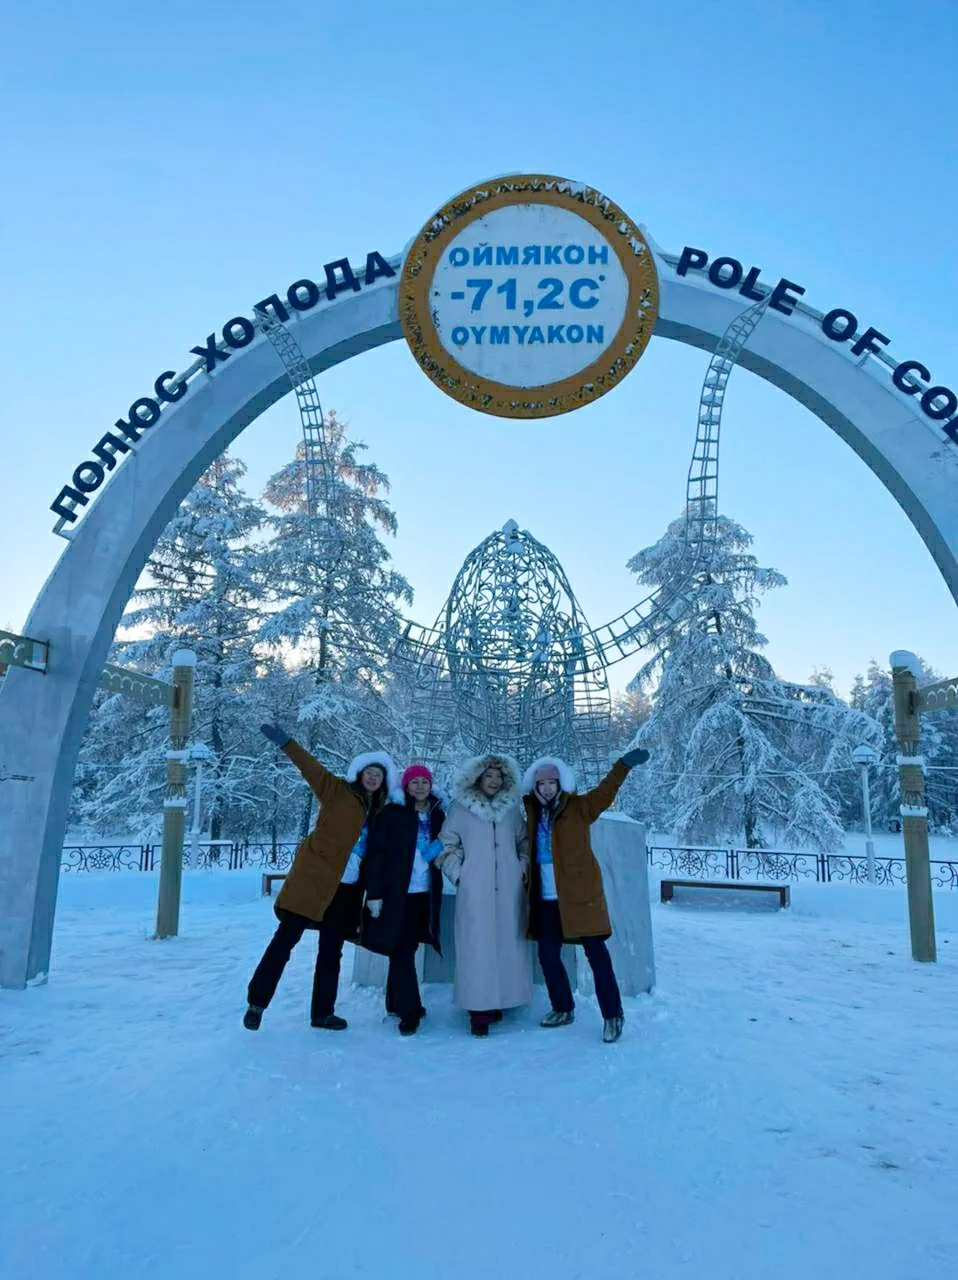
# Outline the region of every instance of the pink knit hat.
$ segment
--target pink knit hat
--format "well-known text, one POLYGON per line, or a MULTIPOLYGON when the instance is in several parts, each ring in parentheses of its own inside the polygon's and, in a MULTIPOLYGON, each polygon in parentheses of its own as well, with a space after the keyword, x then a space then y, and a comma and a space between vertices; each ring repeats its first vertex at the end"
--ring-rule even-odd
POLYGON ((544 763, 536 768, 534 776, 534 783, 537 784, 542 781, 553 781, 560 782, 560 776, 558 768, 554 764, 548 763, 544 763))
POLYGON ((402 789, 405 790, 409 782, 417 778, 424 778, 432 785, 433 777, 429 769, 424 764, 415 764, 408 767, 404 772, 402 776, 401 783, 402 789))

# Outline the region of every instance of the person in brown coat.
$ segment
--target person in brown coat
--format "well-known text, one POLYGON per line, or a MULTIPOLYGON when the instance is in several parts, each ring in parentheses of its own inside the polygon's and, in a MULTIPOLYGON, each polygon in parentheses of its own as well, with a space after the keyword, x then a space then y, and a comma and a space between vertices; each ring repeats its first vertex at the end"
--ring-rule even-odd
POLYGON ((538 759, 529 767, 522 782, 532 871, 530 890, 529 936, 537 940, 539 961, 553 1008, 540 1025, 551 1028, 573 1023, 574 1001, 570 982, 560 955, 563 942, 581 944, 594 975, 597 1000, 604 1020, 603 1040, 610 1044, 621 1036, 624 1019, 621 997, 606 943, 612 932, 606 904, 600 868, 591 848, 590 826, 611 805, 633 766, 649 759, 648 751, 637 749, 626 753, 594 789, 578 795, 574 771, 564 762, 551 756, 538 759))
POLYGON ((258 1029, 294 947, 308 929, 318 930, 319 942, 311 999, 311 1026, 318 1028, 343 1031, 348 1023, 334 1012, 344 942, 358 937, 362 906, 363 860, 370 827, 384 808, 399 776, 390 755, 376 751, 355 757, 342 778, 330 772, 278 725, 263 725, 260 730, 292 760, 320 802, 316 827, 300 845, 274 908, 280 923, 250 981, 244 1027, 258 1029))

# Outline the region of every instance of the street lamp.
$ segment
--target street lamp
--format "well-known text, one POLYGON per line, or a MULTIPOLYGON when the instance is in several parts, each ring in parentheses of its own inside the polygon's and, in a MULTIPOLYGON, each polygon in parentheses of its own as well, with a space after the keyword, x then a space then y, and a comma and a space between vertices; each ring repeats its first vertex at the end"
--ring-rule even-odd
POLYGON ((862 800, 866 837, 867 878, 870 885, 875 883, 874 845, 872 835, 870 804, 869 777, 868 772, 869 766, 876 764, 880 758, 878 752, 868 744, 860 744, 852 753, 853 760, 860 768, 861 776, 862 800))
POLYGON ((187 759, 196 765, 195 778, 193 812, 190 836, 191 858, 193 869, 197 867, 198 847, 199 839, 201 832, 200 822, 202 797, 202 776, 203 764, 212 760, 213 756, 209 748, 203 743, 194 743, 188 748, 187 759))

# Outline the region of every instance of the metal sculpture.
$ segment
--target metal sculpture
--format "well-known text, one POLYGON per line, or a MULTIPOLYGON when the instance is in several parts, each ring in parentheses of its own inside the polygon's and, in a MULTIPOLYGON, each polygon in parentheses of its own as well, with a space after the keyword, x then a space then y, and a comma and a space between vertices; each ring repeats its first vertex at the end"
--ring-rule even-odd
MULTIPOLYGON (((607 667, 657 643, 687 617, 696 586, 707 572, 717 526, 720 429, 725 392, 732 368, 768 307, 768 295, 735 317, 711 356, 700 396, 695 443, 686 483, 685 534, 689 549, 687 575, 650 594, 616 619, 596 629, 589 627, 560 563, 550 550, 511 520, 467 556, 443 609, 432 628, 409 622, 394 653, 398 675, 409 701, 418 754, 436 764, 460 748, 479 751, 492 746, 523 757, 540 753, 560 755, 577 765, 586 784, 598 777, 607 760, 610 713, 607 667)), ((275 317, 261 315, 259 324, 283 361, 298 403, 303 426, 307 495, 318 559, 336 558, 342 537, 337 517, 338 482, 331 463, 316 384, 303 353, 290 331, 275 317)), ((392 636, 374 638, 392 647, 392 636)))
POLYGON ((293 335, 277 317, 265 311, 256 311, 258 325, 276 351, 284 366, 299 408, 303 433, 303 458, 305 474, 307 503, 314 554, 319 564, 341 559, 344 541, 340 519, 344 495, 334 467, 327 439, 318 388, 304 353, 293 335))
MULTIPOLYGON (((575 765, 586 779, 595 777, 605 762, 611 711, 605 663, 586 654, 585 638, 591 631, 562 566, 552 552, 512 520, 470 552, 459 572, 437 624, 451 704, 455 713, 451 727, 470 750, 479 751, 488 743, 522 759, 539 754, 561 755, 575 765)), ((427 728, 434 740, 444 725, 440 716, 427 728)), ((429 749, 441 752, 442 742, 432 742, 429 749)))

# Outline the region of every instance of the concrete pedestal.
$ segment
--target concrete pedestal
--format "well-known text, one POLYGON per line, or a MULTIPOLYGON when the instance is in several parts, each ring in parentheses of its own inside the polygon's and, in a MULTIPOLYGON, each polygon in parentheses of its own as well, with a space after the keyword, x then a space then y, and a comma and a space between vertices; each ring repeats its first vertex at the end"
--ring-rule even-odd
MULTIPOLYGON (((421 946, 416 953, 416 969, 420 982, 435 983, 452 983, 454 975, 454 895, 444 893, 440 921, 440 939, 444 955, 440 956, 430 947, 421 946)), ((361 947, 355 947, 352 980, 358 985, 385 988, 388 965, 387 957, 370 952, 361 947)))
MULTIPOLYGON (((455 894, 444 892, 440 920, 441 957, 430 947, 419 947, 416 958, 416 968, 421 983, 453 983, 455 968, 455 942, 454 938, 455 894)), ((385 987, 388 964, 387 958, 367 951, 358 946, 355 950, 352 979, 357 985, 385 987)), ((564 946, 563 957, 571 983, 575 987, 578 964, 577 947, 564 946)), ((530 943, 534 972, 535 984, 544 985, 544 979, 536 955, 535 943, 530 943)))
MULTIPOLYGON (((604 815, 592 828, 592 846, 601 867, 613 931, 609 945, 611 957, 623 996, 632 996, 651 990, 654 985, 654 961, 646 858, 645 827, 621 815, 604 815)), ((454 975, 455 959, 454 926, 455 894, 444 891, 440 921, 441 958, 430 948, 421 947, 417 954, 417 973, 425 983, 452 983, 454 975)), ((385 987, 387 959, 356 947, 352 978, 356 984, 385 987)), ((594 992, 591 970, 576 946, 563 947, 563 959, 573 987, 585 996, 594 992)), ((533 953, 535 982, 542 985, 544 980, 535 955, 535 943, 529 943, 533 953)))
MULTIPOLYGON (((592 846, 601 868, 613 934, 608 946, 622 996, 629 997, 651 991, 655 982, 654 953, 650 910, 645 827, 621 814, 605 814, 593 826, 591 832, 592 846)), ((578 991, 592 995, 594 989, 591 971, 586 962, 580 965, 578 991)))

